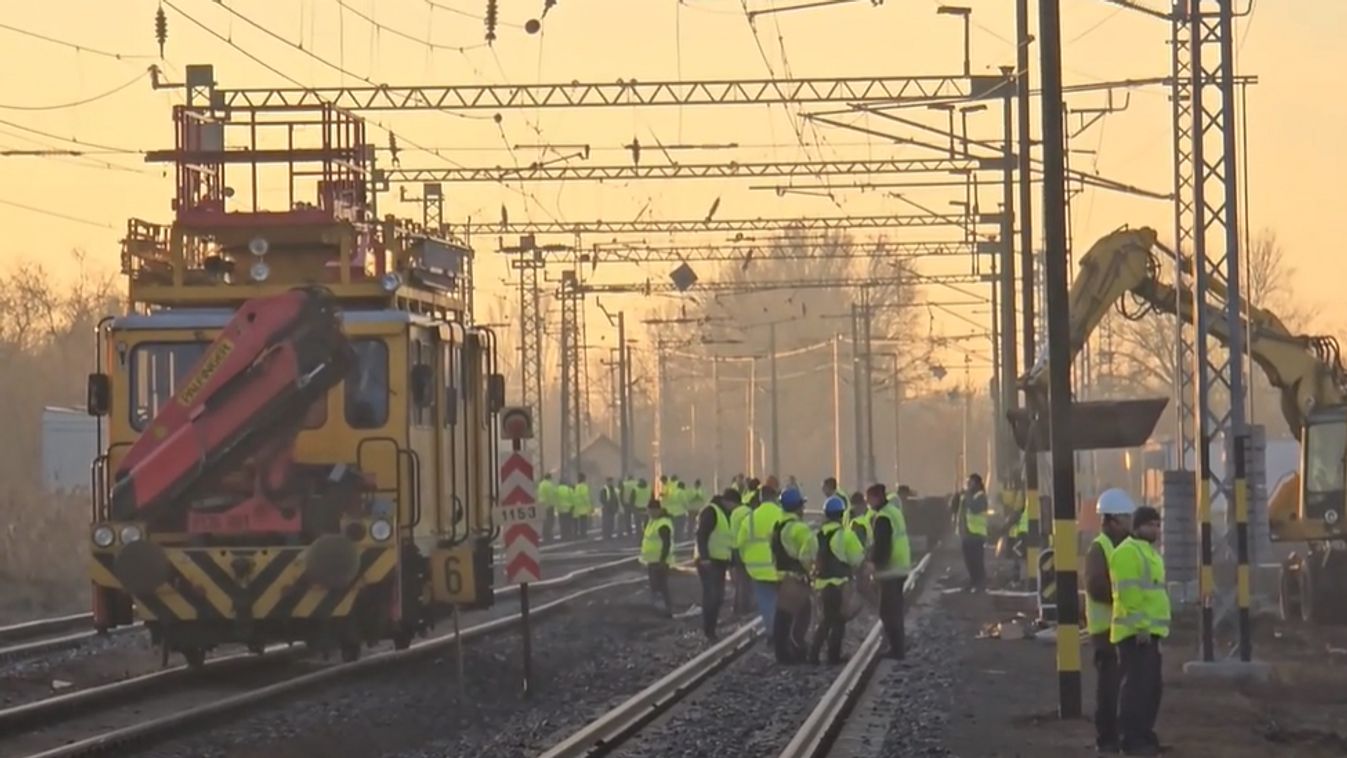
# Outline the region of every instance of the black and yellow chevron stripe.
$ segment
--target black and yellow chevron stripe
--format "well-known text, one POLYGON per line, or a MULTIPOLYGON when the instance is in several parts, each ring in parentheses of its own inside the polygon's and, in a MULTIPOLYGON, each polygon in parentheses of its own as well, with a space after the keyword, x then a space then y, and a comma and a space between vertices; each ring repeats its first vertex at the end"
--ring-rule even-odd
MULTIPOLYGON (((164 548, 174 577, 158 586, 152 594, 134 593, 138 615, 144 620, 183 621, 253 619, 321 619, 349 615, 361 588, 381 582, 393 571, 397 561, 396 548, 388 546, 359 546, 359 568, 353 580, 345 588, 331 589, 305 578, 304 548, 164 548), (246 562, 250 569, 240 576, 233 567, 236 562, 246 562)), ((95 552, 90 573, 96 585, 125 591, 114 570, 115 555, 110 552, 95 552)))

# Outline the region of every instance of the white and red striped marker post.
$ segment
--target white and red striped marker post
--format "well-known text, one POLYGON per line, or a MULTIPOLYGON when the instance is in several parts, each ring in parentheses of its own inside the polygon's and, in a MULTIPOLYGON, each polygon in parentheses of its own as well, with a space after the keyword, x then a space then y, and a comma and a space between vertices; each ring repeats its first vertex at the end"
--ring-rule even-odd
POLYGON ((532 461, 522 452, 523 440, 533 437, 531 410, 523 407, 502 408, 499 419, 502 438, 510 440, 512 451, 501 464, 499 474, 499 499, 494 516, 495 523, 500 527, 505 550, 507 581, 520 585, 521 632, 523 641, 522 695, 526 698, 530 695, 531 665, 531 629, 529 609, 529 583, 541 580, 541 554, 539 548, 539 509, 536 502, 536 490, 532 461))

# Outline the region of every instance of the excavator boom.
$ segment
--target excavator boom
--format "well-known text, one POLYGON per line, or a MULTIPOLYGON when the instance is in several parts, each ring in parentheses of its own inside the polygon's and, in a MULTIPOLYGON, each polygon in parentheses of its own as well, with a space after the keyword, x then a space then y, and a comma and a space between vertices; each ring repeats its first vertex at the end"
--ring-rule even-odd
MULTIPOLYGON (((1110 308, 1132 294, 1150 308, 1192 323, 1196 305, 1192 292, 1158 280, 1159 265, 1154 251, 1159 249, 1171 260, 1175 254, 1158 245, 1156 232, 1150 228, 1124 229, 1116 230, 1095 243, 1080 260, 1080 270, 1072 285, 1069 302, 1072 357, 1078 354, 1110 308)), ((1338 360, 1336 343, 1330 338, 1294 335, 1275 314, 1256 307, 1247 309, 1240 326, 1247 332, 1249 353, 1281 395, 1281 409, 1292 433, 1298 436, 1310 411, 1317 407, 1341 405, 1347 398, 1347 378, 1338 360)), ((1167 400, 1161 399, 1074 403, 1073 423, 1083 439, 1074 440, 1076 449, 1131 447, 1147 440, 1167 400)), ((1029 408, 1012 417, 1018 441, 1035 413, 1047 409, 1046 350, 1021 382, 1027 394, 1029 408)), ((1229 341, 1228 323, 1222 308, 1207 302, 1209 335, 1226 345, 1229 341)), ((1223 282, 1211 281, 1209 291, 1217 298, 1225 297, 1223 282)), ((1191 261, 1180 259, 1191 274, 1191 261)))

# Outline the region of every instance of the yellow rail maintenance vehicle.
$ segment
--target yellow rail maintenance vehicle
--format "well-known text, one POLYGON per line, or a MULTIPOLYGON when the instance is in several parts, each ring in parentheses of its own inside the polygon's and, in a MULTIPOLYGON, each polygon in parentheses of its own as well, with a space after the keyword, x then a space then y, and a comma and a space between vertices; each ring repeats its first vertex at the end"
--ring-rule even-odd
POLYGON ((471 323, 471 248, 438 232, 376 215, 374 155, 360 118, 328 104, 223 109, 213 100, 210 67, 189 67, 187 104, 175 107, 176 148, 148 156, 173 165, 177 181, 172 224, 130 221, 122 252, 130 312, 100 324, 96 370, 89 378, 89 407, 108 446, 95 461, 91 574, 95 624, 100 630, 144 620, 157 644, 197 666, 213 646, 235 642, 259 652, 267 643, 299 641, 354 661, 363 645, 388 638, 402 648, 453 607, 481 607, 492 602, 492 507, 496 498, 496 417, 505 396, 492 332, 471 323))

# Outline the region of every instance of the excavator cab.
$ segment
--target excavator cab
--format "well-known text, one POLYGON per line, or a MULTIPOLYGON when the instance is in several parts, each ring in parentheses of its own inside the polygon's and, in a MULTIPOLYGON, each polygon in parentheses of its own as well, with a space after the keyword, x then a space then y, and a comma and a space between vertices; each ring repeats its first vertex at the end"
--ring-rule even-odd
POLYGON ((1347 539, 1345 516, 1347 505, 1347 407, 1335 407, 1313 412, 1308 416, 1302 435, 1302 469, 1299 512, 1291 521, 1299 521, 1299 528, 1273 531, 1273 539, 1347 539))

